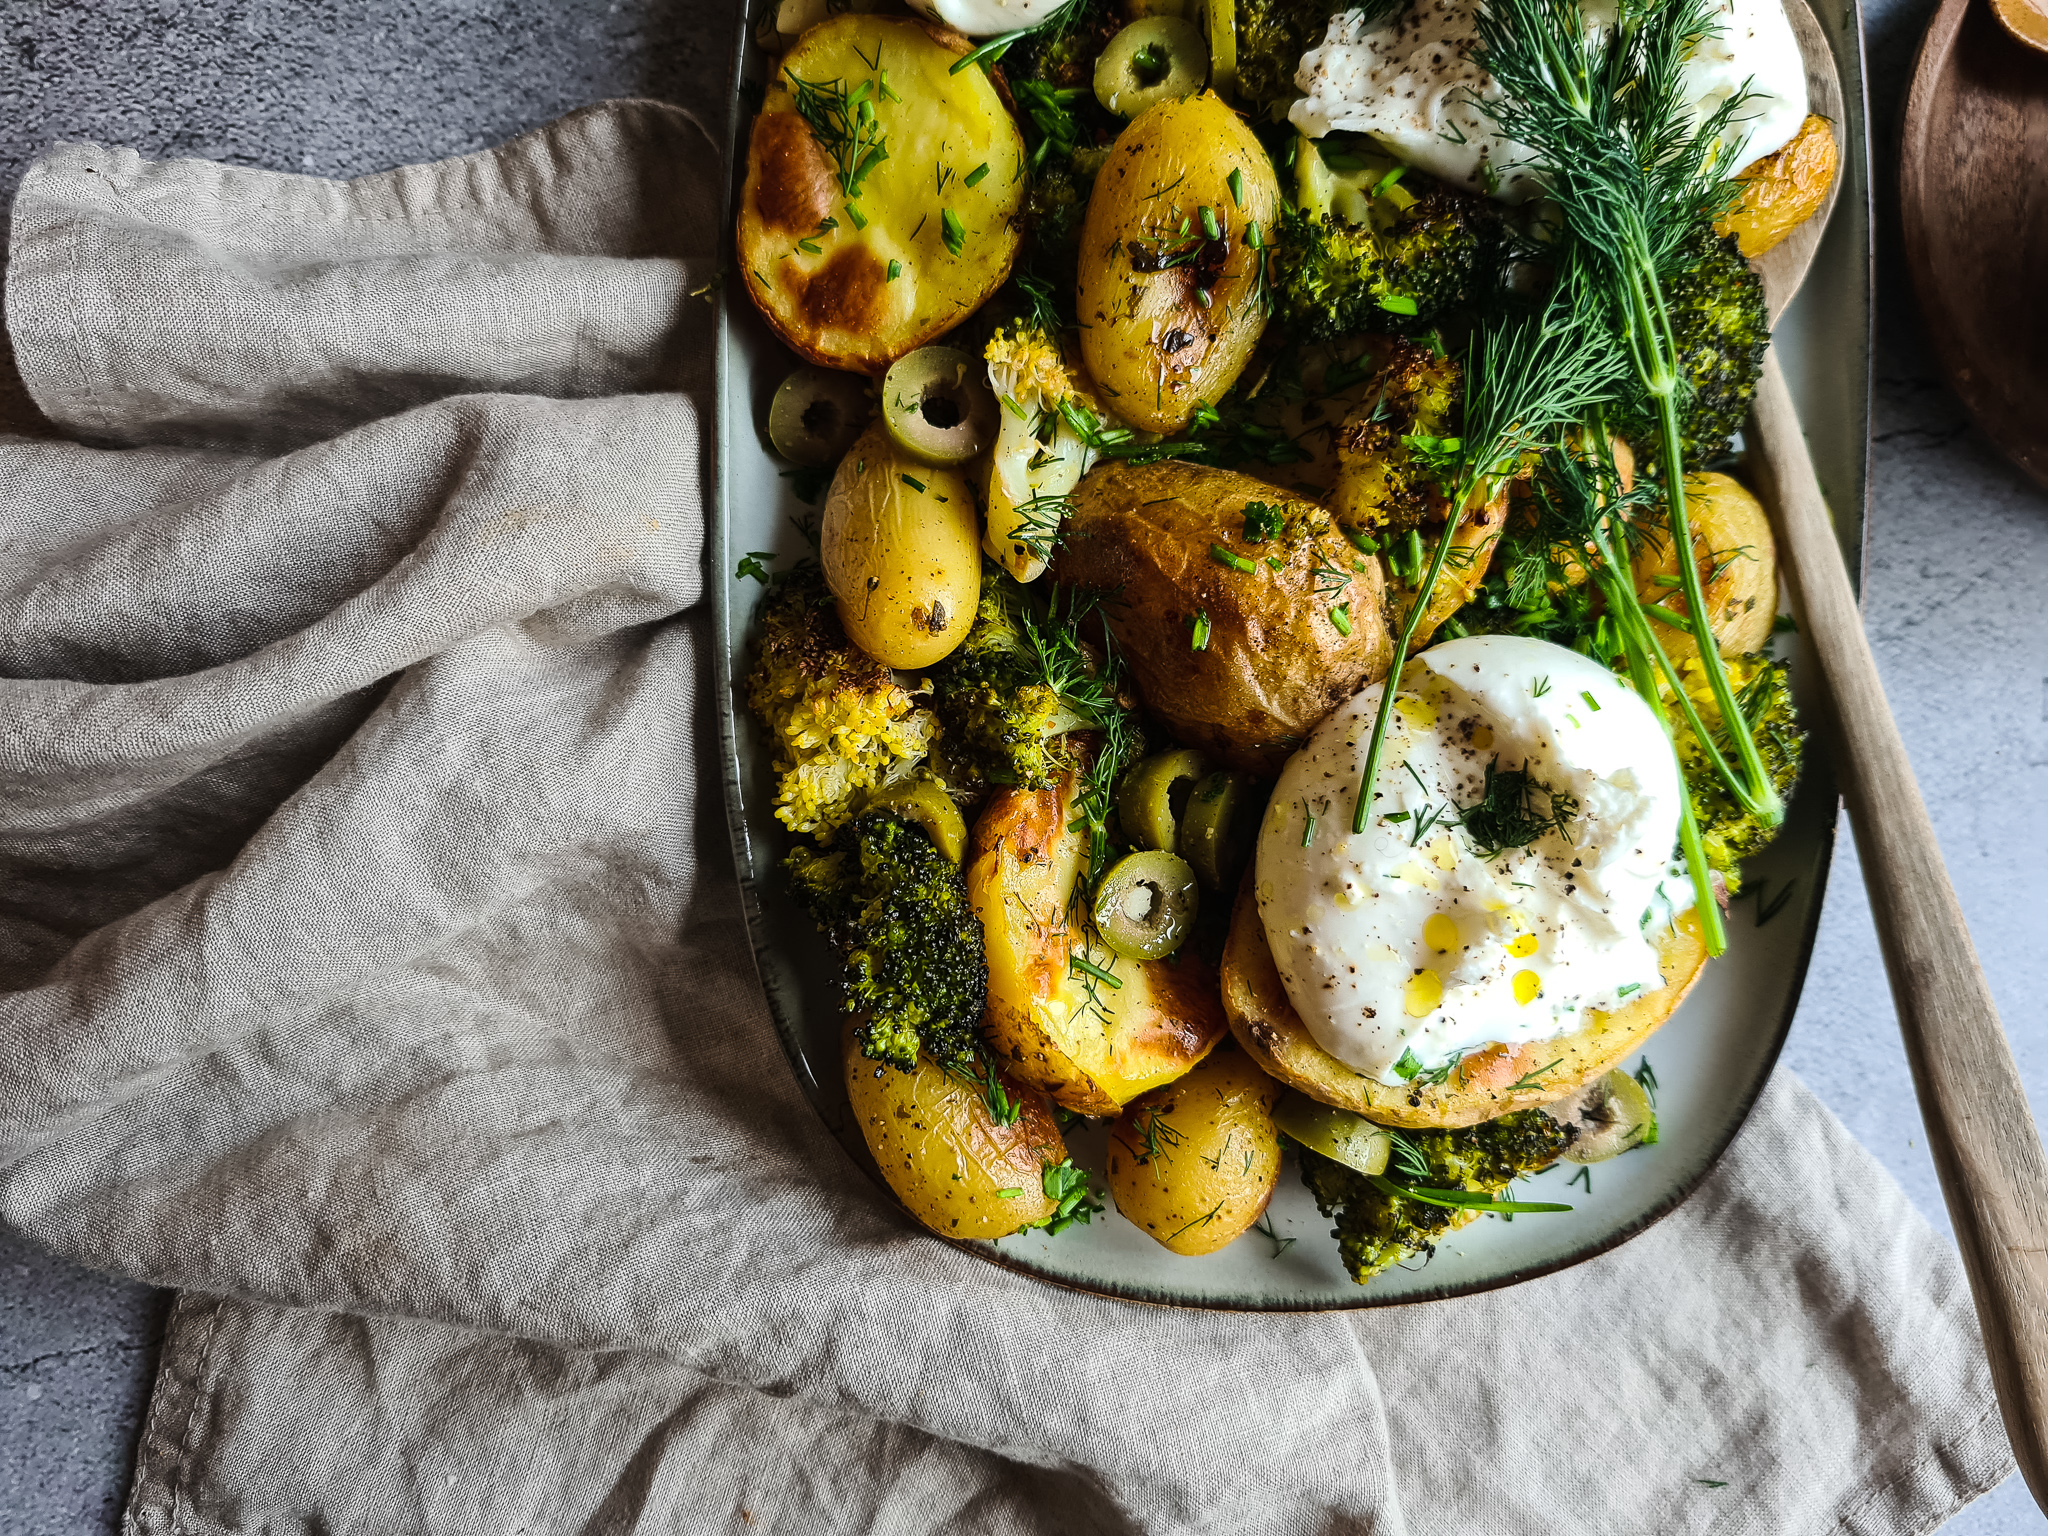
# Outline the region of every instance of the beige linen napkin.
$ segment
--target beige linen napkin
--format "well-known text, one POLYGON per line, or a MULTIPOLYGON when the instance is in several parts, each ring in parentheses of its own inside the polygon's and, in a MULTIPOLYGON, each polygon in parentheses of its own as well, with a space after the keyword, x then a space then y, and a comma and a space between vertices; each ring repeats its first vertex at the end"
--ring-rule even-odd
POLYGON ((179 1288, 128 1510, 134 1532, 1306 1532, 1925 1531, 2010 1469, 1960 1269, 1886 1176, 1799 1084, 1781 1074, 1723 1166, 1681 1210, 1613 1254, 1542 1281, 1461 1301, 1362 1314, 1247 1316, 1124 1305, 1037 1284, 923 1236, 868 1185, 810 1113, 778 1051, 748 955, 719 803, 704 557, 711 450, 712 279, 723 215, 717 154, 681 111, 629 102, 585 111, 493 152, 343 184, 70 145, 33 169, 16 205, 7 313, 27 389, 68 440, 0 439, 0 1219, 76 1260, 179 1288))

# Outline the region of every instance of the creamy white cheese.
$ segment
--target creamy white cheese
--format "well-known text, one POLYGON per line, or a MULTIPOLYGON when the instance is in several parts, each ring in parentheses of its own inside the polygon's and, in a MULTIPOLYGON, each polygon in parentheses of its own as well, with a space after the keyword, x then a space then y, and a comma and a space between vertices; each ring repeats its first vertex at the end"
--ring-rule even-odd
POLYGON ((1049 19, 1066 0, 915 0, 915 8, 951 26, 971 38, 986 37, 1031 27, 1049 19))
MULTIPOLYGON (((1518 203, 1540 190, 1528 168, 1529 150, 1498 135, 1480 103, 1500 100, 1501 90, 1475 59, 1478 0, 1415 0, 1403 13, 1369 26, 1355 9, 1332 18, 1322 45, 1303 55, 1295 83, 1306 95, 1290 107, 1290 121, 1313 139, 1340 130, 1369 134, 1397 157, 1447 182, 1518 203)), ((1740 106, 1724 141, 1733 156, 1730 174, 1783 147, 1796 134, 1809 109, 1804 63, 1781 0, 1722 0, 1717 12, 1722 34, 1701 44, 1683 67, 1686 98, 1696 121, 1747 86, 1752 95, 1740 106)), ((1589 33, 1603 30, 1615 16, 1611 0, 1583 2, 1589 33)))
MULTIPOLYGON (((1356 1070, 1391 1084, 1489 1043, 1542 1039, 1578 1029, 1588 1008, 1609 1009, 1662 984, 1649 918, 1690 902, 1672 868, 1682 785, 1671 747, 1649 707, 1604 666, 1550 643, 1508 635, 1446 641, 1411 661, 1396 698, 1372 816, 1363 834, 1351 833, 1352 806, 1382 689, 1373 685, 1329 717, 1283 771, 1260 831, 1255 889, 1266 938, 1291 1001, 1318 1045, 1356 1070), (1552 829, 1526 846, 1489 851, 1457 812, 1481 801, 1486 768, 1518 770, 1575 805, 1563 832, 1552 829)), ((1551 806, 1550 794, 1534 790, 1528 803, 1540 815, 1551 806)))

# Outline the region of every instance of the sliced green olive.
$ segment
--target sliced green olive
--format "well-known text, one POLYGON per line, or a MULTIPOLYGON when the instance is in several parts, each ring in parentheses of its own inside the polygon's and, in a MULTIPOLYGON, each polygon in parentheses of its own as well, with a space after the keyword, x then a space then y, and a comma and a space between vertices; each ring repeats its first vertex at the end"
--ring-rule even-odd
POLYGON ((1280 1098, 1273 1110, 1274 1123, 1280 1131, 1307 1148, 1367 1175, 1384 1173, 1392 1148, 1392 1136, 1383 1128, 1350 1111, 1323 1104, 1291 1089, 1280 1098))
POLYGON ((1177 825, 1195 784, 1211 771, 1207 759, 1193 749, 1178 749, 1147 758, 1127 773, 1118 791, 1118 809, 1123 834, 1134 846, 1178 853, 1177 825))
POLYGON ((1113 37, 1097 60, 1093 81, 1095 97, 1106 111, 1133 120, 1153 105, 1193 95, 1201 89, 1209 75, 1210 49, 1201 29, 1178 16, 1154 15, 1128 24, 1113 37))
POLYGON ((1129 854, 1110 869, 1098 888, 1094 909, 1095 924, 1107 945, 1121 957, 1137 960, 1163 958, 1175 952, 1193 927, 1198 910, 1199 892, 1192 869, 1172 853, 1153 850, 1129 854))
POLYGON ((883 421, 892 439, 908 453, 932 465, 953 466, 972 461, 994 441, 999 422, 997 402, 987 383, 985 366, 976 358, 952 347, 928 346, 900 357, 889 369, 882 385, 883 421))
POLYGON ((1639 1146, 1653 1144, 1658 1138, 1656 1114, 1643 1087, 1627 1073, 1617 1068, 1598 1078, 1567 1099, 1544 1107, 1547 1113, 1569 1127, 1576 1127, 1578 1135, 1562 1156, 1568 1161, 1585 1164, 1604 1161, 1639 1146))
POLYGON ((803 367, 790 374, 778 388, 772 400, 768 420, 769 439, 776 452, 794 465, 811 468, 833 468, 870 421, 872 410, 867 393, 868 381, 857 375, 815 367, 803 367))
POLYGON ((1244 772, 1220 771, 1208 775, 1194 787, 1179 823, 1178 849, 1206 888, 1217 891, 1231 891, 1251 853, 1261 807, 1253 804, 1256 793, 1254 781, 1244 772))
POLYGON ((867 808, 887 810, 921 827, 941 854, 956 865, 961 863, 967 836, 964 820, 956 804, 940 785, 928 778, 917 778, 890 785, 876 792, 868 801, 867 808))

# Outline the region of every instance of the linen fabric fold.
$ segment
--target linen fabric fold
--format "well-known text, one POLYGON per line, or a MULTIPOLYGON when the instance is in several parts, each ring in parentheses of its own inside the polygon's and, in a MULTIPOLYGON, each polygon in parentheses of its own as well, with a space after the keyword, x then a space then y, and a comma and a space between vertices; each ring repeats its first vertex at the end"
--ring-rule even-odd
POLYGON ((716 152, 686 113, 647 102, 596 106, 488 153, 341 184, 69 145, 36 164, 16 201, 7 314, 25 390, 64 437, 0 441, 0 1220, 77 1261, 179 1288, 127 1514, 137 1533, 650 1531, 1924 1531, 2011 1468, 1959 1265, 1884 1174, 1795 1080, 1780 1074, 1725 1162, 1680 1210, 1616 1252, 1547 1279, 1478 1297, 1378 1312, 1279 1317, 1146 1307, 1054 1289, 959 1252, 909 1226, 818 1124, 781 1057, 749 956, 720 804, 706 572, 722 192, 716 152))

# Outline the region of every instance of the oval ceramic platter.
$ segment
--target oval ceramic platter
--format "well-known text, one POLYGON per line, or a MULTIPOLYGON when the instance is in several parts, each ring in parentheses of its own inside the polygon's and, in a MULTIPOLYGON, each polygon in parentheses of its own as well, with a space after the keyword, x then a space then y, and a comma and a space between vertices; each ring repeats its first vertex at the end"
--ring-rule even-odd
MULTIPOLYGON (((1705 1177, 1736 1133, 1773 1067, 1796 1006, 1818 919, 1836 826, 1837 792, 1822 742, 1811 738, 1804 777, 1779 840, 1750 866, 1745 893, 1729 912, 1730 949, 1646 1048, 1658 1086, 1661 1141, 1589 1170, 1563 1165, 1520 1186, 1525 1198, 1569 1202, 1571 1213, 1483 1218, 1448 1237, 1429 1260, 1356 1286, 1340 1265, 1331 1233, 1288 1158, 1269 1215, 1270 1237, 1255 1229, 1208 1258, 1171 1255, 1109 1207, 1087 1226, 959 1245, 993 1261, 1056 1283, 1144 1302, 1251 1310, 1317 1310, 1392 1305, 1492 1289, 1549 1273, 1612 1249, 1671 1210, 1705 1177)), ((835 958, 787 894, 777 868, 788 839, 773 817, 769 743, 743 702, 759 583, 734 574, 746 552, 774 551, 786 561, 809 551, 794 520, 804 512, 764 438, 771 392, 795 363, 743 299, 726 299, 719 360, 718 503, 712 546, 722 758, 730 830, 762 985, 790 1062, 812 1105, 857 1163, 879 1182, 841 1088, 835 958)), ((1860 571, 1867 464, 1870 361, 1871 225, 1860 18, 1852 5, 1816 12, 1840 71, 1844 184, 1803 290, 1777 326, 1777 341, 1853 571, 1860 571)), ((735 208, 751 111, 772 64, 752 40, 763 0, 742 26, 728 159, 735 208)), ((1101 1178, 1107 1121, 1091 1131, 1084 1121, 1067 1135, 1073 1158, 1101 1178)), ((1815 676, 1798 635, 1779 636, 1780 655, 1790 642, 1796 687, 1815 676)))

